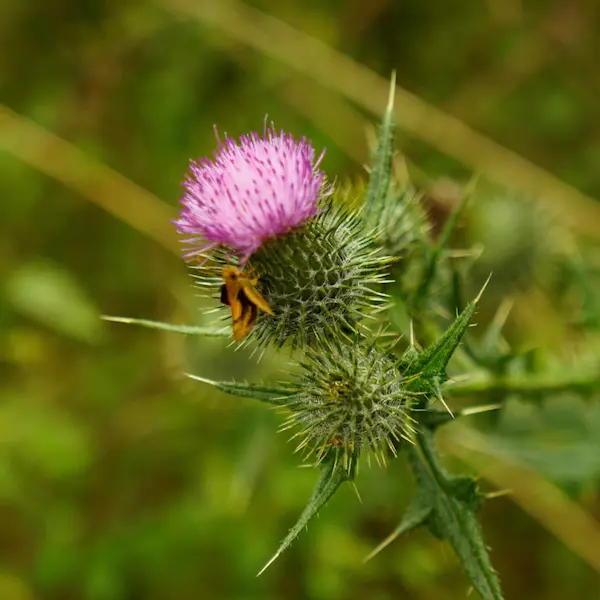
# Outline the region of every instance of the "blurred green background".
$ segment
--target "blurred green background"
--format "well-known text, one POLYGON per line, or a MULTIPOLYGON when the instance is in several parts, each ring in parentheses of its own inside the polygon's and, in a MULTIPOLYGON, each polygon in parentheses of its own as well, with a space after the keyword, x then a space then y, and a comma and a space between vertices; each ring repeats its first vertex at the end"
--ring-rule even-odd
MULTIPOLYGON (((218 340, 198 340, 100 321, 101 313, 200 324, 207 322, 178 251, 172 224, 189 160, 211 153, 214 147, 213 123, 232 136, 261 128, 265 113, 279 126, 327 147, 324 169, 339 181, 363 179, 373 124, 384 106, 389 73, 396 68, 398 85, 417 96, 398 96, 399 149, 432 180, 432 203, 442 212, 453 202, 455 181, 463 182, 473 170, 521 193, 486 186, 468 213, 459 244, 486 244, 472 289, 477 290, 491 269, 496 273, 482 310, 483 321, 508 297, 515 303, 506 334, 517 347, 564 359, 598 354, 597 251, 600 217, 592 197, 600 197, 600 70, 600 6, 596 0, 500 0, 437 2, 432 0, 264 1, 251 5, 214 0, 1 2, 0 7, 0 422, 0 600, 277 599, 451 599, 467 597, 469 585, 450 549, 422 530, 400 540, 364 566, 361 559, 395 527, 413 489, 401 459, 385 470, 363 468, 359 478, 361 505, 350 488, 341 490, 295 545, 259 579, 254 578, 303 507, 317 473, 298 467, 300 460, 277 432, 280 416, 253 402, 229 398, 182 377, 185 371, 216 378, 280 378, 286 363, 269 354, 260 362, 218 340), (546 170, 543 174, 447 118, 448 114, 546 170), (429 114, 427 102, 445 112, 429 114)), ((483 422, 488 448, 503 450, 498 459, 536 470, 541 477, 509 467, 483 470, 485 489, 512 488, 515 494, 486 502, 480 517, 508 599, 600 598, 599 571, 572 545, 571 531, 593 556, 600 533, 600 406, 597 399, 560 395, 531 404, 515 398, 495 423, 483 422), (557 505, 543 485, 565 494, 557 505)), ((466 446, 452 464, 456 470, 485 467, 466 446)), ((446 436, 447 452, 459 443, 446 436)))

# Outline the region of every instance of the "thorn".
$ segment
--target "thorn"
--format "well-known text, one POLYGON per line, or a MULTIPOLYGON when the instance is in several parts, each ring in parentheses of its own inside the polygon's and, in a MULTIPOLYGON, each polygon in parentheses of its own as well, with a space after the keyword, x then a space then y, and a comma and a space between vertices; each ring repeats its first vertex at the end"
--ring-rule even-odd
POLYGON ((444 407, 451 416, 452 418, 456 418, 454 414, 445 401, 441 392, 438 392, 438 398, 444 407))
POLYGON ((388 103, 386 108, 386 112, 392 112, 394 108, 394 104, 396 87, 396 73, 395 68, 392 72, 390 82, 390 87, 388 99, 388 103))
POLYGON ((370 560, 374 557, 395 540, 399 536, 398 532, 395 531, 385 539, 370 553, 364 558, 362 562, 364 564, 370 560))
POLYGON ((134 321, 134 319, 125 317, 112 316, 108 315, 100 315, 100 319, 102 320, 121 323, 130 324, 134 321))
POLYGON ((260 577, 269 567, 279 556, 281 552, 278 552, 272 556, 270 560, 266 563, 264 567, 257 573, 256 577, 260 577))
POLYGON ((363 502, 357 486, 355 482, 356 481, 350 481, 351 485, 360 503, 363 504, 363 502))
POLYGON ((504 490, 499 490, 495 492, 491 492, 487 494, 485 494, 485 498, 488 499, 493 499, 506 496, 512 494, 514 490, 506 489, 504 490))
POLYGON ((461 416, 467 416, 495 410, 498 410, 502 408, 502 404, 498 403, 496 404, 492 404, 472 407, 461 410, 460 413, 461 416))
POLYGON ((490 274, 485 282, 482 287, 477 297, 475 298, 474 303, 477 304, 481 298, 485 290, 491 279, 493 273, 490 273, 490 274))
POLYGON ((200 382, 215 386, 216 386, 216 382, 212 380, 201 377, 202 376, 195 375, 188 373, 183 373, 183 375, 194 380, 200 381, 200 382))

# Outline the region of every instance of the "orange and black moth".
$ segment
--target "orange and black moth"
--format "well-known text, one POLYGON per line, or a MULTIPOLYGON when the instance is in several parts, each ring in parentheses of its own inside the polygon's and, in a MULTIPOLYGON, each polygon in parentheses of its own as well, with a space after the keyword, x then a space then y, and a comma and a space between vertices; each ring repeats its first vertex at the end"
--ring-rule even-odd
POLYGON ((257 321, 259 309, 270 315, 274 313, 267 302, 256 288, 258 277, 241 271, 232 266, 226 266, 222 274, 224 282, 221 288, 221 303, 231 308, 233 337, 237 341, 241 341, 251 330, 257 321))

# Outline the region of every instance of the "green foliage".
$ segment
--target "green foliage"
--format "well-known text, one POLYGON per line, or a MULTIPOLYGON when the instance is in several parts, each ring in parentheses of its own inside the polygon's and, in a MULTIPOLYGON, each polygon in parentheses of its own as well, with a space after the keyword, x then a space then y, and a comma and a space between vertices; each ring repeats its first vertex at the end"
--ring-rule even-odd
POLYGON ((426 525, 435 536, 449 541, 468 575, 474 587, 485 600, 501 600, 503 596, 497 576, 491 564, 476 515, 483 498, 472 478, 452 476, 444 469, 439 460, 433 440, 433 432, 427 428, 422 428, 417 439, 419 452, 414 448, 409 449, 409 458, 418 487, 418 494, 409 510, 414 524, 417 516, 422 516, 421 524, 426 525))
POLYGON ((487 549, 483 542, 480 528, 476 518, 476 513, 484 497, 478 490, 474 478, 451 476, 440 463, 435 448, 432 429, 425 427, 420 431, 416 447, 408 449, 409 460, 418 485, 418 493, 407 509, 401 521, 392 534, 366 558, 370 559, 395 539, 421 526, 427 526, 433 535, 450 543, 454 549, 477 591, 487 600, 497 600, 503 598, 499 582, 490 562, 487 549))
MULTIPOLYGON (((431 318, 435 306, 459 308, 462 303, 462 274, 449 260, 451 241, 475 187, 472 182, 435 237, 425 228, 423 200, 406 181, 403 188, 392 177, 394 121, 393 83, 363 201, 364 223, 376 232, 372 236, 355 216, 330 206, 302 227, 266 243, 249 260, 249 271, 259 276, 259 289, 274 313, 261 316, 251 336, 261 345, 272 344, 280 349, 289 340, 292 349, 303 348, 302 373, 294 380, 274 385, 211 380, 194 374, 188 376, 234 396, 253 398, 285 409, 290 414, 281 429, 296 429, 297 448, 320 467, 321 475, 301 516, 259 574, 264 572, 286 549, 345 481, 353 481, 361 456, 374 456, 381 465, 390 457, 406 454, 416 482, 416 495, 393 534, 375 549, 372 556, 401 534, 425 525, 435 536, 450 543, 473 586, 484 600, 503 600, 502 592, 477 520, 477 512, 484 498, 472 477, 450 475, 442 465, 433 441, 433 431, 455 417, 443 397, 445 391, 460 393, 460 384, 449 384, 448 368, 454 355, 462 355, 487 374, 486 390, 509 388, 506 370, 522 364, 522 358, 511 352, 499 350, 503 319, 494 319, 479 343, 466 342, 464 351, 458 352, 490 277, 478 294, 443 332, 431 318), (379 335, 360 323, 361 316, 380 320, 381 307, 371 288, 387 275, 399 287, 400 295, 428 342, 424 351, 417 344, 411 327, 411 341, 400 356, 393 347, 381 345, 379 335), (434 300, 436 283, 441 280, 452 282, 452 294, 434 300), (407 263, 401 270, 389 266, 400 259, 407 263), (417 234, 409 238, 410 224, 415 226, 417 234), (390 258, 382 257, 382 251, 395 252, 390 258), (440 400, 446 412, 433 405, 440 400)), ((219 273, 227 259, 219 253, 203 257, 194 275, 200 287, 210 290, 219 284, 219 273)), ((166 325, 150 321, 110 318, 181 333, 217 335, 220 330, 166 325)), ((567 389, 577 389, 577 381, 572 378, 567 389)), ((539 380, 534 385, 535 394, 542 390, 539 380)), ((528 376, 522 389, 536 380, 528 376)), ((469 412, 457 411, 457 419, 469 412)), ((463 385, 472 390, 473 382, 463 385)))
POLYGON ((213 386, 223 392, 236 396, 251 398, 279 406, 285 405, 287 398, 295 392, 290 387, 278 386, 269 386, 253 384, 245 382, 238 383, 231 381, 215 381, 194 375, 188 374, 191 379, 213 386))
POLYGON ((386 229, 385 217, 388 210, 388 195, 390 187, 392 170, 392 162, 394 151, 394 142, 396 125, 394 110, 394 98, 396 81, 395 72, 391 78, 389 97, 380 128, 377 145, 373 154, 369 180, 364 198, 364 212, 365 220, 377 230, 386 229))
POLYGON ((428 396, 434 396, 441 397, 441 385, 448 380, 446 368, 463 337, 472 319, 483 290, 482 290, 476 299, 472 301, 456 319, 444 334, 424 351, 419 353, 413 344, 408 348, 401 361, 401 371, 404 377, 413 378, 412 389, 428 396))
MULTIPOLYGON (((129 192, 136 184, 166 201, 174 214, 187 159, 210 154, 214 146, 213 124, 233 135, 260 128, 266 110, 277 124, 328 148, 322 167, 342 182, 364 176, 364 112, 384 105, 367 87, 358 91, 362 106, 315 85, 278 61, 277 36, 257 29, 258 20, 232 21, 232 27, 264 47, 256 53, 220 25, 193 22, 168 3, 26 3, 10 0, 0 4, 0 27, 7 51, 0 55, 2 103, 60 138, 84 158, 117 170, 123 189, 75 164, 61 180, 56 171, 68 156, 16 126, 0 107, 0 405, 0 560, 0 599, 97 600, 217 598, 339 600, 407 598, 449 600, 466 597, 466 579, 446 548, 422 529, 402 538, 363 569, 359 559, 399 522, 401 509, 417 496, 405 450, 385 471, 362 468, 355 479, 364 503, 341 493, 263 578, 252 578, 303 507, 318 471, 293 468, 298 461, 282 436, 273 435, 277 412, 180 377, 183 372, 200 373, 218 381, 278 381, 289 368, 287 351, 249 360, 248 348, 232 350, 228 322, 213 327, 197 313, 219 302, 194 297, 182 261, 145 236, 154 226, 144 203, 129 192), (188 323, 171 331, 115 325, 98 320, 99 313, 147 316, 157 322, 188 323), (111 201, 130 217, 125 221, 110 211, 111 201), (108 203, 95 205, 88 189, 108 203)), ((598 503, 598 381, 600 283, 598 242, 553 219, 549 208, 560 204, 570 214, 568 189, 526 199, 511 189, 528 186, 518 173, 493 186, 480 180, 418 303, 414 301, 445 223, 463 195, 448 192, 470 177, 469 155, 478 159, 478 146, 464 147, 465 165, 442 155, 451 131, 425 141, 419 113, 410 129, 396 133, 398 146, 409 159, 410 179, 389 179, 386 230, 377 233, 385 254, 400 258, 392 268, 390 328, 402 357, 412 323, 418 343, 431 348, 492 272, 493 277, 477 308, 476 327, 467 331, 446 369, 451 379, 440 386, 455 418, 478 431, 502 462, 524 464, 566 492, 578 510, 593 513, 598 503), (473 404, 501 408, 488 414, 474 415, 473 404)), ((476 129, 591 195, 599 196, 596 81, 598 13, 592 3, 499 3, 458 3, 440 19, 440 3, 410 0, 400 3, 259 3, 273 24, 289 24, 319 38, 324 53, 305 54, 291 35, 282 42, 329 86, 345 81, 345 73, 328 73, 328 45, 384 74, 398 68, 398 101, 411 105, 409 89, 476 129)), ((508 598, 596 600, 598 574, 580 553, 594 538, 591 526, 572 551, 561 534, 577 524, 577 513, 553 513, 546 497, 516 478, 500 486, 531 494, 524 510, 508 496, 483 504, 484 532, 508 598)), ((444 462, 452 472, 469 471, 468 451, 459 465, 452 455, 463 441, 444 426, 444 462)), ((417 413, 419 428, 455 420, 434 397, 434 404, 417 413)), ((419 511, 404 513, 404 534, 423 519, 419 511)), ((485 471, 481 488, 496 485, 485 471)), ((168 233, 172 228, 167 218, 158 224, 168 233)))
POLYGON ((277 551, 265 565, 257 575, 260 575, 287 549, 309 522, 327 502, 344 482, 353 480, 354 476, 353 471, 349 471, 343 461, 339 460, 334 451, 321 465, 319 478, 304 510, 295 524, 281 543, 277 551))

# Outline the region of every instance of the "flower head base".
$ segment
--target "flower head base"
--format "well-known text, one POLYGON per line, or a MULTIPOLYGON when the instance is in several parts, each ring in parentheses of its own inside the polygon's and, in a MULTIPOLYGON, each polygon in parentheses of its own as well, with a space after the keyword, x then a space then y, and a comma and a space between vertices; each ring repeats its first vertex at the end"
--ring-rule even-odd
POLYGON ((308 350, 302 365, 304 371, 293 394, 287 399, 286 404, 291 413, 283 428, 301 428, 293 437, 300 439, 297 449, 304 451, 306 457, 314 457, 319 463, 333 451, 337 457, 341 456, 345 467, 349 471, 354 469, 359 455, 366 451, 368 459, 372 454, 380 465, 385 463, 386 454, 395 455, 400 445, 414 436, 413 420, 410 414, 416 395, 406 389, 406 382, 398 371, 398 366, 391 356, 373 343, 369 345, 357 338, 353 344, 336 341, 320 351, 308 350))
POLYGON ((249 265, 261 274, 260 286, 274 313, 274 317, 259 320, 253 337, 262 345, 273 344, 280 347, 289 341, 293 347, 316 347, 330 338, 356 331, 359 322, 367 315, 371 315, 387 307, 388 297, 375 289, 386 277, 387 257, 373 247, 373 238, 365 230, 359 216, 331 203, 317 216, 300 229, 286 236, 268 242, 250 258, 249 265))
MULTIPOLYGON (((364 225, 358 215, 349 212, 344 208, 328 203, 319 213, 302 226, 286 234, 267 241, 248 260, 244 270, 257 278, 256 288, 271 310, 270 314, 261 313, 248 338, 262 346, 273 345, 279 348, 289 343, 294 348, 317 347, 334 337, 353 335, 365 317, 370 317, 387 306, 388 297, 376 289, 386 278, 386 268, 390 260, 374 247, 374 235, 364 230, 364 225)), ((223 282, 223 271, 229 261, 222 249, 203 255, 206 259, 195 266, 197 285, 206 291, 206 295, 217 299, 223 282)), ((228 319, 231 311, 224 306, 228 319)))
POLYGON ((324 173, 318 169, 323 153, 315 162, 315 152, 310 142, 303 138, 297 141, 291 134, 277 133, 273 126, 266 128, 262 138, 255 132, 240 137, 239 143, 227 136, 224 143, 220 141, 213 161, 207 158, 191 163, 190 172, 183 184, 186 190, 180 217, 175 223, 179 232, 190 237, 187 241, 200 248, 190 254, 198 254, 216 246, 224 247, 239 258, 242 264, 267 241, 300 226, 317 213, 320 199, 332 192, 326 185, 324 173))

